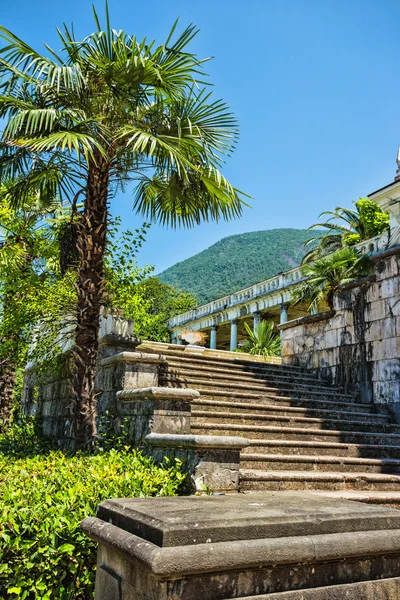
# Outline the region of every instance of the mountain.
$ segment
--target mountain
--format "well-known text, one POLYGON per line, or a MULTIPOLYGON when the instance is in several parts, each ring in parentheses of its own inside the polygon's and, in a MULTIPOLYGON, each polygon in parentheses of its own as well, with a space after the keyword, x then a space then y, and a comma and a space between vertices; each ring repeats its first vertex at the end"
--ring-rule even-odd
POLYGON ((181 262, 175 264, 158 275, 162 281, 195 294, 200 305, 266 279, 278 273, 298 266, 305 252, 304 243, 312 236, 309 231, 297 229, 271 229, 235 235, 224 238, 203 251, 181 262))

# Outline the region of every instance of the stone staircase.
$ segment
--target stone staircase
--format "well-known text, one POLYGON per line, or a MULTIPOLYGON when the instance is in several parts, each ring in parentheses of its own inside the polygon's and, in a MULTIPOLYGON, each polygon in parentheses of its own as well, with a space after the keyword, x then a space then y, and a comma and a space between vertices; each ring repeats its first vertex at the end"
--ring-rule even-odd
POLYGON ((339 497, 395 505, 400 503, 400 426, 392 423, 389 416, 371 405, 360 403, 357 398, 325 383, 306 371, 297 368, 262 362, 212 356, 199 352, 186 352, 179 346, 145 343, 142 348, 163 353, 169 361, 160 376, 160 385, 181 388, 195 388, 201 396, 192 403, 191 431, 195 434, 243 436, 252 442, 241 454, 240 483, 241 491, 269 490, 310 490, 339 497))

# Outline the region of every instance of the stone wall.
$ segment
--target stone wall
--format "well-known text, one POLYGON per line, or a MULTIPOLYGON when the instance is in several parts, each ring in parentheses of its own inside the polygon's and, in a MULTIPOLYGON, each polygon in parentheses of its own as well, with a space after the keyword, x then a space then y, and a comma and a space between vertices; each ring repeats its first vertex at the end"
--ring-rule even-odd
MULTIPOLYGON (((72 423, 72 417, 73 393, 70 384, 71 360, 66 353, 60 367, 52 371, 41 372, 32 363, 25 369, 22 399, 22 409, 25 415, 34 415, 40 419, 43 433, 47 437, 54 437, 59 440, 61 445, 68 447, 73 438, 72 423)), ((114 419, 117 413, 117 402, 116 395, 117 391, 129 387, 135 387, 134 382, 149 385, 158 385, 158 367, 143 365, 133 362, 126 366, 117 360, 113 360, 113 356, 128 352, 133 352, 137 344, 136 339, 115 334, 105 334, 100 339, 98 364, 96 378, 96 387, 98 403, 99 423, 104 422, 107 414, 114 419)))
POLYGON ((343 387, 346 392, 357 392, 361 401, 387 405, 400 421, 400 248, 396 247, 375 256, 376 276, 342 287, 342 292, 334 297, 334 311, 295 320, 280 326, 282 333, 282 352, 283 364, 303 366, 314 371, 321 377, 332 383, 343 387))

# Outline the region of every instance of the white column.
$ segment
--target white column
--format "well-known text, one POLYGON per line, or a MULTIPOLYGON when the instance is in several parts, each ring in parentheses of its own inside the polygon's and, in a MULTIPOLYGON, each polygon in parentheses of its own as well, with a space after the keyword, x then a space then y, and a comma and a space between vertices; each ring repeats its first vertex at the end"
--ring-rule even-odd
POLYGON ((285 303, 282 303, 280 309, 280 324, 283 324, 287 322, 288 320, 288 312, 289 304, 285 303))
POLYGON ((216 325, 212 325, 210 329, 210 349, 217 349, 217 327, 216 325))
POLYGON ((231 321, 230 344, 230 350, 232 351, 237 348, 237 323, 238 323, 236 319, 235 319, 231 321))
POLYGON ((253 314, 253 320, 254 318, 253 327, 253 331, 255 332, 257 327, 261 321, 261 312, 259 311, 255 311, 253 314))

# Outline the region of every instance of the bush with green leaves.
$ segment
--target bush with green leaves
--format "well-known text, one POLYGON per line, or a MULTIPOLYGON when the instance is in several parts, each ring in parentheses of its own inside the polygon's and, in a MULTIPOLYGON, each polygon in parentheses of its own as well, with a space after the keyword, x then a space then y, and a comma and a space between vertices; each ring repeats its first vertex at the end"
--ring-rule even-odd
POLYGON ((138 497, 176 495, 186 477, 180 472, 180 462, 157 466, 153 461, 127 446, 92 453, 81 453, 71 456, 56 449, 51 441, 42 440, 36 436, 33 425, 13 425, 0 439, 0 597, 9 600, 51 600, 88 600, 93 597, 95 575, 96 545, 80 531, 79 524, 85 516, 95 515, 98 503, 110 497, 138 497))

